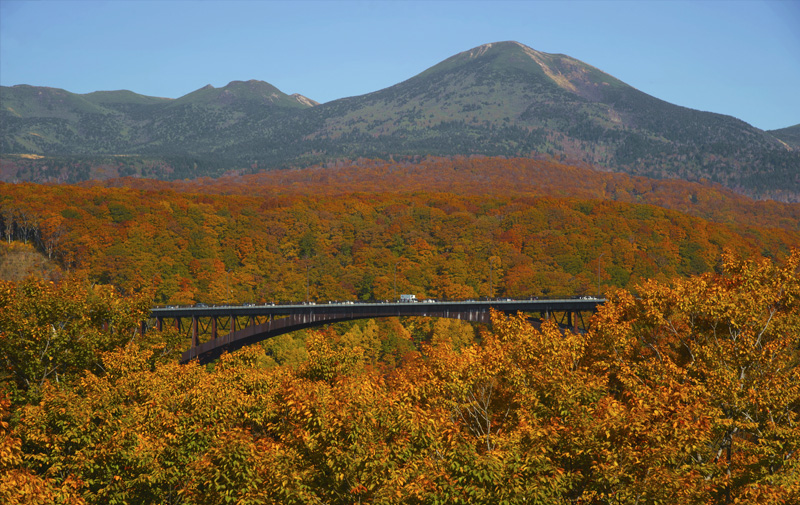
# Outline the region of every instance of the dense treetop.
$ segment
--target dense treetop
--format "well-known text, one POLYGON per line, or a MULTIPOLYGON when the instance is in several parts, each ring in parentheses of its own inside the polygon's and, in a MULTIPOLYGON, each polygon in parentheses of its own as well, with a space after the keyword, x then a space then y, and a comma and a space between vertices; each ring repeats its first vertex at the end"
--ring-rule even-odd
MULTIPOLYGON (((287 503, 684 503, 688 504, 731 503, 782 504, 800 501, 800 471, 797 448, 800 407, 800 255, 796 252, 782 262, 740 260, 726 255, 719 273, 641 285, 637 295, 615 289, 586 334, 565 333, 549 322, 537 329, 524 317, 496 316, 491 329, 483 331, 477 343, 454 338, 460 331, 443 331, 413 350, 391 371, 373 365, 370 341, 360 330, 341 335, 328 331, 311 333, 306 341, 307 357, 301 364, 280 366, 258 345, 224 357, 214 366, 178 365, 167 351, 167 340, 134 340, 114 350, 98 351, 83 375, 41 382, 35 402, 12 405, 0 396, 0 498, 6 503, 287 503)), ((31 281, 2 289, 14 295, 14 306, 32 310, 53 305, 65 296, 42 283, 31 281)), ((11 333, 25 326, 18 320, 0 321, 0 346, 9 347, 11 333)), ((83 285, 71 285, 76 302, 96 297, 83 285)), ((109 316, 119 318, 136 314, 132 305, 116 305, 109 316)), ((94 321, 83 321, 95 339, 110 334, 94 321)), ((66 313, 49 315, 51 324, 65 322, 66 313)))

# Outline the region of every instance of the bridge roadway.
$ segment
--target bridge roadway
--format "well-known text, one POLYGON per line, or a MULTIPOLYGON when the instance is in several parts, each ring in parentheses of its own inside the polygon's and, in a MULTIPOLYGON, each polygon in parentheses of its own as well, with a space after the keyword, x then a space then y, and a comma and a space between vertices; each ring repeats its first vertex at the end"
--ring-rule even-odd
POLYGON ((582 313, 593 312, 606 300, 599 298, 584 297, 571 299, 502 299, 471 301, 362 302, 348 302, 205 306, 206 305, 154 307, 151 311, 151 320, 155 320, 155 327, 160 329, 169 324, 191 335, 191 347, 182 354, 181 363, 197 359, 203 364, 212 361, 221 355, 275 336, 306 328, 350 320, 389 317, 415 316, 426 317, 444 317, 473 322, 490 323, 490 309, 513 315, 518 312, 538 315, 540 319, 554 318, 563 326, 576 328, 587 325, 582 313), (183 320, 188 320, 188 328, 183 320), (208 339, 201 342, 201 337, 208 339))

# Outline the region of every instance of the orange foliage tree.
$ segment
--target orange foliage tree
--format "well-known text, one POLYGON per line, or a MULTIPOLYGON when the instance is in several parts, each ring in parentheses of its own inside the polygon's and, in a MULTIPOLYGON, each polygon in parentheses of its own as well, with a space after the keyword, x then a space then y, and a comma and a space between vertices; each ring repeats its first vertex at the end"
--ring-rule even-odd
POLYGON ((147 318, 151 296, 120 297, 111 286, 89 286, 84 281, 69 279, 57 284, 30 278, 19 283, 0 281, 0 347, 3 374, 0 388, 20 398, 29 395, 35 396, 46 381, 68 381, 89 369, 97 370, 100 365, 100 353, 117 347, 133 339, 136 335, 141 321, 147 318))

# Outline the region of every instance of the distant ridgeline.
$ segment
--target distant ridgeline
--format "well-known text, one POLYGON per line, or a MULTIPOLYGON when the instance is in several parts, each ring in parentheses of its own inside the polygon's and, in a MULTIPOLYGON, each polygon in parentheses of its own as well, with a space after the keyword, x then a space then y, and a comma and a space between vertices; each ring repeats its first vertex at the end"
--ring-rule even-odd
POLYGON ((484 45, 458 54, 401 83, 376 92, 320 104, 300 95, 287 95, 268 83, 235 81, 222 88, 205 87, 177 99, 154 98, 125 91, 74 94, 63 90, 23 85, 2 88, 0 92, 0 178, 6 181, 71 182, 131 175, 171 180, 219 175, 231 171, 249 173, 267 169, 309 166, 341 159, 471 155, 555 158, 648 177, 714 181, 749 196, 790 201, 800 200, 800 125, 767 133, 733 117, 683 108, 650 96, 593 67, 568 56, 543 53, 512 41, 484 45))

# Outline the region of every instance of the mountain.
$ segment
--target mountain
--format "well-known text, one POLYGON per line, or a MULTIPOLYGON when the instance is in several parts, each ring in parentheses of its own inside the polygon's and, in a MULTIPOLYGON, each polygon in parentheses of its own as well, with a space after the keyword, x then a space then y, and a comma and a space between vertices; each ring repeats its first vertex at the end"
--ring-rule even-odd
POLYGON ((277 88, 266 82, 254 80, 246 81, 233 81, 223 88, 215 88, 209 84, 204 87, 177 99, 170 103, 170 107, 179 107, 183 105, 195 105, 203 107, 228 108, 234 108, 253 113, 260 107, 303 108, 314 105, 314 102, 310 103, 300 95, 288 95, 282 92, 277 88))
POLYGON ((328 103, 305 113, 303 119, 316 118, 312 131, 304 131, 304 142, 315 139, 315 151, 342 157, 387 152, 395 154, 471 154, 521 156, 540 154, 560 156, 613 170, 654 177, 673 177, 691 180, 710 179, 744 192, 765 193, 776 189, 771 183, 800 190, 797 174, 800 157, 771 135, 734 118, 676 106, 650 96, 593 67, 568 56, 542 53, 512 41, 481 46, 454 56, 404 82, 378 92, 328 103), (766 172, 771 173, 771 180, 762 176, 766 172))
POLYGON ((299 95, 287 95, 268 83, 257 81, 233 81, 221 89, 209 85, 176 99, 148 97, 127 91, 103 91, 80 95, 57 89, 22 85, 0 88, 0 118, 3 124, 1 148, 3 153, 23 153, 45 155, 100 155, 153 153, 157 156, 196 153, 210 154, 214 149, 229 143, 253 124, 253 118, 280 118, 282 114, 310 107, 317 103, 299 95))
MULTIPOLYGON (((0 88, 1 144, 6 166, 1 172, 3 177, 31 178, 47 160, 13 159, 12 153, 68 157, 126 155, 149 161, 151 169, 162 160, 170 170, 131 168, 132 172, 167 178, 215 175, 230 169, 249 171, 264 167, 305 166, 342 158, 435 155, 486 155, 556 157, 616 171, 659 178, 709 179, 747 195, 788 200, 800 199, 800 153, 785 131, 765 132, 732 117, 680 107, 652 97, 591 66, 568 56, 540 52, 513 41, 483 45, 453 56, 399 84, 369 94, 318 104, 299 95, 288 95, 261 81, 235 81, 222 88, 205 87, 174 100, 146 97, 123 91, 77 95, 61 90, 20 86, 0 88)), ((62 166, 78 163, 72 158, 62 166)))

